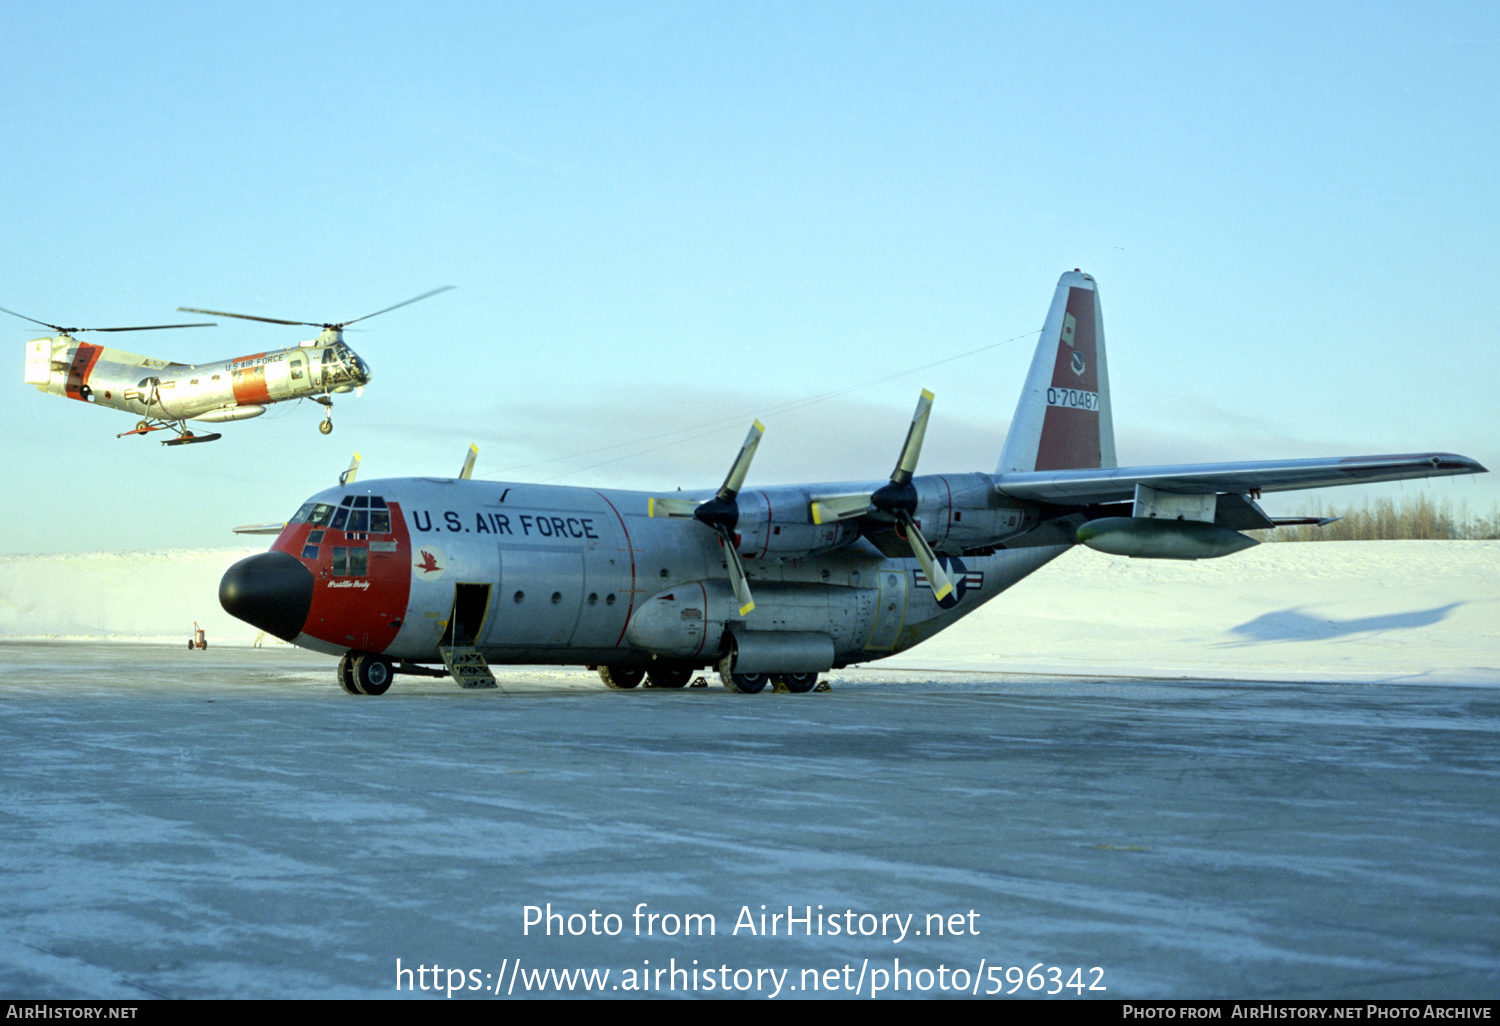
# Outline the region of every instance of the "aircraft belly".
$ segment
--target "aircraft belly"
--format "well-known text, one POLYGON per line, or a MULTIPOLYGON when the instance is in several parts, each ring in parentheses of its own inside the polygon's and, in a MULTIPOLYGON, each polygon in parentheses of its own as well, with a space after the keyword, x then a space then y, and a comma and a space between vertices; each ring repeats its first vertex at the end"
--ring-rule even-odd
POLYGON ((955 588, 954 594, 939 604, 915 560, 890 560, 880 575, 879 603, 872 628, 860 652, 840 652, 841 665, 885 658, 912 647, 932 637, 1063 553, 1072 546, 1059 545, 1000 551, 981 557, 938 557, 955 588))

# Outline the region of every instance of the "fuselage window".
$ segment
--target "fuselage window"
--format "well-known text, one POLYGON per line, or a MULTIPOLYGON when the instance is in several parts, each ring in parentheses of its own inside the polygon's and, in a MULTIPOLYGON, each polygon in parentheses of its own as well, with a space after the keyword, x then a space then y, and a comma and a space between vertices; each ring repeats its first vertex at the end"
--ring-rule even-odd
POLYGON ((323 539, 325 532, 321 530, 315 530, 310 532, 304 547, 302 554, 304 559, 314 560, 318 559, 320 543, 323 539))
POLYGON ((348 551, 347 547, 339 546, 333 546, 332 574, 336 577, 340 577, 347 576, 348 564, 348 551))

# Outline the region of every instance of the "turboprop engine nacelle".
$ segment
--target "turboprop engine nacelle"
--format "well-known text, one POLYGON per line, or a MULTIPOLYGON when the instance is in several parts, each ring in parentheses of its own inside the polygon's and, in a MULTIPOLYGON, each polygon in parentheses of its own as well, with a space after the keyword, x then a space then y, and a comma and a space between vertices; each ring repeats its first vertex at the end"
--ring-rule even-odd
POLYGON ((832 551, 854 542, 859 536, 858 526, 852 523, 814 524, 809 515, 809 500, 805 491, 788 488, 741 492, 738 498, 738 517, 733 529, 737 539, 737 550, 746 560, 773 557, 803 558, 832 551))
POLYGON ((1216 524, 1190 520, 1170 520, 1135 517, 1107 517, 1090 521, 1077 528, 1076 540, 1098 551, 1137 558, 1176 559, 1198 559, 1222 557, 1259 544, 1255 539, 1216 524))

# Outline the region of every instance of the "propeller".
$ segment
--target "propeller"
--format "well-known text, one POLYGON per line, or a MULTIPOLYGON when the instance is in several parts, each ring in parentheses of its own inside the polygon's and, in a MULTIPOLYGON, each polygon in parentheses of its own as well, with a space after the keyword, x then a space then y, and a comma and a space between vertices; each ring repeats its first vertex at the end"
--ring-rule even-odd
POLYGON ((737 496, 742 487, 752 460, 765 429, 763 424, 756 419, 724 482, 713 498, 705 501, 651 498, 648 502, 648 516, 680 519, 696 519, 717 533, 726 555, 726 563, 741 617, 747 615, 755 606, 742 562, 735 545, 733 531, 739 516, 737 496))
POLYGON ((347 470, 343 471, 339 476, 339 485, 344 486, 354 482, 361 462, 361 455, 356 451, 353 455, 351 462, 347 470))
POLYGON ((459 479, 467 480, 471 478, 478 452, 477 445, 471 443, 459 477, 459 479))
POLYGON ((897 534, 911 544, 913 552, 933 589, 935 598, 940 601, 952 593, 953 587, 931 547, 920 531, 912 515, 918 505, 917 491, 911 483, 921 450, 934 397, 930 391, 922 390, 900 457, 889 483, 873 493, 868 500, 875 509, 894 517, 898 525, 897 534))
POLYGON ((0 306, 0 311, 41 326, 49 328, 63 335, 69 335, 87 331, 112 332, 182 328, 211 327, 218 326, 213 322, 208 322, 177 324, 168 324, 148 326, 118 327, 99 328, 65 327, 37 320, 0 306))
POLYGON ((814 523, 822 524, 860 517, 878 511, 896 520, 898 536, 909 543, 939 602, 952 592, 953 587, 930 545, 920 531, 912 515, 917 506, 918 497, 912 481, 920 453, 934 397, 930 391, 923 390, 897 464, 889 483, 872 493, 858 493, 818 496, 811 501, 811 515, 814 523))
POLYGON ((318 327, 328 330, 339 331, 351 324, 368 319, 423 300, 454 288, 454 286, 443 286, 364 316, 343 322, 335 323, 306 322, 193 308, 179 307, 179 311, 250 320, 276 324, 318 327))

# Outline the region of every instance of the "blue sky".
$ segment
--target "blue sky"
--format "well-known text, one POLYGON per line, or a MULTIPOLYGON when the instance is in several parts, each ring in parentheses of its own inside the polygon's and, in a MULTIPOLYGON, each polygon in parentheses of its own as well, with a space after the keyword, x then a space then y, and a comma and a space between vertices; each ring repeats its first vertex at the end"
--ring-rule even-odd
MULTIPOLYGON (((319 407, 281 405, 208 445, 173 448, 115 435, 133 418, 40 394, 21 382, 22 342, 41 333, 5 317, 14 359, 0 426, 10 486, 0 500, 4 553, 233 545, 230 525, 284 518, 362 452, 364 477, 456 473, 470 441, 481 447, 477 476, 652 489, 717 485, 754 416, 768 425, 750 484, 886 476, 921 388, 938 394, 921 471, 992 470, 1057 274, 1079 266, 1100 281, 1122 464, 1447 450, 1500 466, 1495 325, 1500 9, 1492 4, 608 4, 48 4, 6 8, 0 104, 9 151, 0 173, 8 225, 0 255, 0 304, 43 320, 102 326, 163 322, 182 304, 305 320, 350 319, 442 284, 458 289, 364 324, 347 338, 375 369, 366 395, 337 402, 333 435, 318 435, 319 407)), ((311 331, 224 320, 217 329, 107 336, 122 348, 198 363, 296 343, 311 331)), ((1407 486, 1489 510, 1500 490, 1488 477, 1407 486)), ((1275 497, 1272 512, 1296 512, 1298 498, 1275 497)), ((1348 488, 1324 501, 1384 493, 1348 488)))

